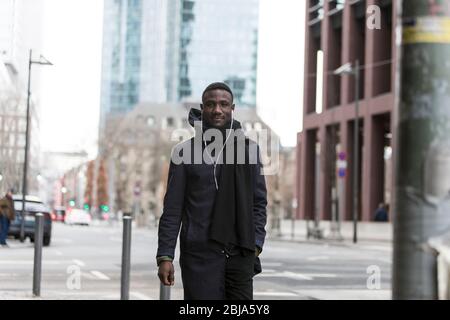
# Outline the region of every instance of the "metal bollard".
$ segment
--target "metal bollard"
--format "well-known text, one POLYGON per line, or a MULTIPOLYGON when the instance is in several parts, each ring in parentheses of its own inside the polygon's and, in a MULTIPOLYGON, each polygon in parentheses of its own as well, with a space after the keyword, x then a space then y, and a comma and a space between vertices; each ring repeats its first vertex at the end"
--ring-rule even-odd
POLYGON ((131 235, 132 219, 130 215, 123 215, 123 235, 122 258, 121 283, 121 300, 129 300, 129 293, 130 271, 130 261, 131 239, 131 235))
POLYGON ((40 295, 41 274, 42 260, 42 256, 43 234, 43 225, 44 215, 41 213, 36 213, 35 218, 35 223, 34 246, 34 259, 33 282, 33 295, 39 297, 40 295))
POLYGON ((166 286, 162 283, 160 281, 160 300, 170 300, 170 286, 166 286))

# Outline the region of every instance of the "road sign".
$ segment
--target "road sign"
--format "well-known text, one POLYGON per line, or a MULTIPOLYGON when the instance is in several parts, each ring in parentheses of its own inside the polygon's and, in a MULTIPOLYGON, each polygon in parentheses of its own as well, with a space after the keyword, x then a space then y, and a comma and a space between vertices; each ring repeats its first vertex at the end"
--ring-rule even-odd
POLYGON ((346 154, 345 152, 341 152, 338 154, 337 167, 338 175, 340 178, 344 178, 346 175, 347 163, 346 158, 346 154))

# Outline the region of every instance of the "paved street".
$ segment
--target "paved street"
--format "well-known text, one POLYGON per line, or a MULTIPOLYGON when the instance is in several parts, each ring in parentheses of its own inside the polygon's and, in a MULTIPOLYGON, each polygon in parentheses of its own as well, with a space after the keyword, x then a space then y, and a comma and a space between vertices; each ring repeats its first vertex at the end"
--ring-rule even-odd
MULTIPOLYGON (((269 238, 262 254, 263 273, 255 278, 254 287, 255 299, 390 299, 391 257, 391 248, 389 242, 364 242, 355 246, 348 242, 340 243, 279 241, 269 238), (375 270, 380 276, 380 288, 368 289, 368 281, 375 270)), ((42 299, 120 299, 120 284, 122 231, 120 226, 94 225, 88 227, 68 226, 58 223, 54 223, 52 245, 43 250, 43 267, 41 293, 42 299), (77 274, 81 275, 78 282, 77 274)), ((10 248, 0 248, 0 299, 32 299, 33 245, 29 241, 23 243, 10 239, 10 248)), ((130 299, 159 299, 159 283, 155 261, 157 238, 156 229, 133 228, 130 299)), ((175 285, 171 291, 172 299, 182 299, 183 295, 178 261, 176 262, 175 285)))

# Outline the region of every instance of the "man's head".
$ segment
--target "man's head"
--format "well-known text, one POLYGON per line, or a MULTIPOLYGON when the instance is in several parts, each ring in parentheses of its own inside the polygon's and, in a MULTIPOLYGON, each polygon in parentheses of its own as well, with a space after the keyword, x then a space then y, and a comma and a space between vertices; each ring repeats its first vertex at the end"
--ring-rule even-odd
POLYGON ((218 82, 209 85, 204 91, 202 95, 202 103, 201 105, 202 115, 205 122, 212 127, 217 128, 223 128, 229 123, 230 123, 235 106, 233 102, 233 94, 229 86, 224 83, 218 82))

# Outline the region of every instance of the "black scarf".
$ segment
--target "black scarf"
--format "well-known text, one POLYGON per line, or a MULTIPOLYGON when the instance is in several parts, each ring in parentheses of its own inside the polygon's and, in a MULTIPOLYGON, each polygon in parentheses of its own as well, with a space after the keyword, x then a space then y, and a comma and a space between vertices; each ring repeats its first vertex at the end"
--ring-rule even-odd
MULTIPOLYGON (((226 248, 236 246, 254 252, 255 248, 255 229, 253 215, 254 173, 254 168, 249 164, 248 139, 242 140, 235 138, 233 143, 235 152, 233 165, 225 163, 221 165, 219 189, 216 194, 213 210, 210 228, 210 239, 220 244, 226 248), (237 164, 237 143, 245 143, 245 150, 246 160, 245 164, 237 164)), ((225 161, 227 148, 226 146, 222 157, 225 161)))
MULTIPOLYGON (((254 177, 254 165, 249 164, 249 139, 243 136, 243 132, 239 130, 239 132, 234 138, 234 160, 233 164, 229 164, 225 163, 228 145, 232 143, 228 141, 221 157, 223 161, 218 179, 219 183, 219 188, 216 194, 210 226, 209 235, 210 240, 217 244, 222 248, 230 248, 236 246, 243 249, 247 249, 249 253, 254 253, 255 247, 255 228, 253 215, 254 177), (237 164, 237 151, 239 143, 245 143, 245 158, 246 160, 244 164, 237 164)), ((191 109, 189 115, 189 123, 194 127, 194 121, 201 121, 201 111, 197 109, 191 109)), ((234 120, 232 128, 236 130, 241 129, 241 125, 238 120, 234 120)), ((209 128, 207 124, 203 123, 203 130, 209 128)), ((225 130, 221 130, 222 134, 225 135, 225 130)), ((204 132, 197 132, 198 135, 204 132)))

